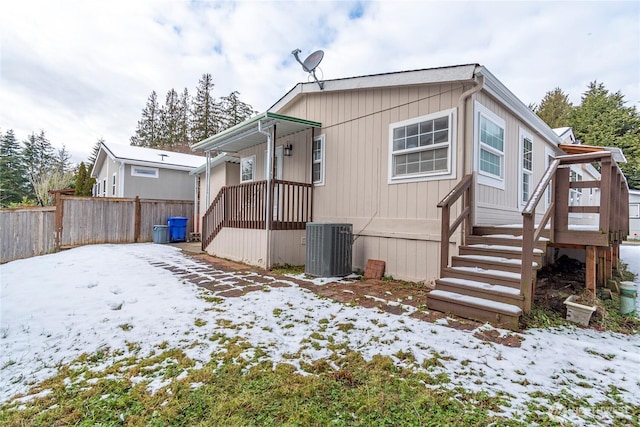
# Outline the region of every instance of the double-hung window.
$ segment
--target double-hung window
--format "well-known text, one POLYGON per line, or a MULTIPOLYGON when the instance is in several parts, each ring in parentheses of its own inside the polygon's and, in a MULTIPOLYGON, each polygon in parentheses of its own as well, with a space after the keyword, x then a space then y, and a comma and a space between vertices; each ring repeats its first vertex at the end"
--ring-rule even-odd
POLYGON ((390 133, 389 183, 449 178, 454 174, 454 161, 453 157, 455 136, 455 108, 401 122, 390 124, 390 133))
POLYGON ((115 196, 116 194, 116 176, 115 172, 112 176, 112 196, 115 196))
POLYGON ((504 189, 505 145, 505 121, 489 110, 480 104, 476 102, 476 144, 478 148, 478 173, 479 171, 478 183, 485 184, 504 189))
POLYGON ((241 160, 241 182, 247 182, 254 181, 255 177, 255 171, 256 157, 254 154, 253 156, 243 157, 241 160))
POLYGON ((324 176, 325 168, 324 170, 325 147, 325 135, 321 135, 313 139, 312 158, 312 182, 316 185, 324 185, 324 176))
POLYGON ((533 163, 533 147, 532 136, 521 129, 520 132, 520 204, 525 205, 531 196, 532 187, 533 163))

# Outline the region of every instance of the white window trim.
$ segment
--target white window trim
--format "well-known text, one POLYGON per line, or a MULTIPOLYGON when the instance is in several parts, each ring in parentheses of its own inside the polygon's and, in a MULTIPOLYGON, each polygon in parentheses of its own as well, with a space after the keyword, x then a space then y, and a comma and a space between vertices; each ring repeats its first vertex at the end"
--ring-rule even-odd
POLYGON ((112 178, 112 189, 111 193, 114 198, 116 195, 116 182, 117 174, 115 173, 113 173, 112 178))
POLYGON ((242 183, 247 182, 251 182, 255 181, 256 171, 256 158, 255 154, 250 156, 242 157, 240 163, 240 182, 242 183), (252 164, 251 178, 249 179, 243 179, 243 168, 242 166, 245 161, 250 161, 252 164))
POLYGON ((132 165, 131 166, 131 176, 141 177, 148 178, 159 178, 159 170, 158 168, 154 168, 132 165), (141 173, 137 171, 144 171, 153 172, 153 174, 145 173, 141 173))
POLYGON ((103 178, 102 187, 102 197, 107 197, 107 177, 103 178))
MULTIPOLYGON (((388 149, 388 184, 393 184, 451 179, 456 177, 456 171, 457 112, 456 108, 452 108, 399 122, 389 124, 388 149), (393 177, 393 157, 394 153, 393 146, 393 132, 395 128, 409 125, 435 119, 441 117, 449 117, 449 138, 447 150, 448 164, 446 171, 435 172, 431 173, 423 173, 393 177)), ((440 143, 435 147, 431 146, 423 148, 424 150, 435 149, 444 147, 446 143, 440 143)))
POLYGON ((325 182, 325 143, 326 137, 325 139, 325 134, 322 134, 313 138, 313 142, 320 141, 321 147, 321 160, 317 161, 313 159, 313 144, 312 147, 312 180, 313 178, 313 165, 319 162, 320 166, 320 179, 316 181, 312 181, 315 186, 324 186, 325 182))
POLYGON ((504 190, 505 188, 505 163, 507 143, 506 138, 506 124, 505 120, 498 116, 480 103, 475 100, 474 129, 474 148, 475 158, 474 167, 477 173, 478 183, 484 185, 490 186, 504 190), (486 147, 489 151, 500 156, 501 168, 501 175, 499 178, 492 174, 485 172, 480 169, 480 155, 481 151, 480 134, 480 122, 481 116, 493 122, 504 130, 504 134, 503 149, 502 153, 492 147, 486 147))
POLYGON ((519 171, 518 175, 519 179, 518 196, 520 207, 524 207, 528 201, 523 201, 523 190, 524 176, 525 174, 529 176, 529 199, 531 196, 534 188, 533 187, 534 184, 533 179, 534 157, 533 152, 534 140, 532 134, 521 128, 519 130, 519 156, 518 160, 519 166, 519 171), (523 163, 524 149, 524 139, 531 141, 531 169, 529 170, 524 169, 523 163))

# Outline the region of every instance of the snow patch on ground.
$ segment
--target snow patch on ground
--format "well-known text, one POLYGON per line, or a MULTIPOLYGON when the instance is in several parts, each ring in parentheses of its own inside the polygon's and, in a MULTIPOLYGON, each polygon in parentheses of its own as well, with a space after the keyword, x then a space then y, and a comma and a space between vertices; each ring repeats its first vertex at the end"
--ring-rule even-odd
MULTIPOLYGON (((166 245, 132 244, 86 246, 58 253, 9 263, 1 266, 0 402, 6 401, 56 373, 60 367, 70 363, 83 353, 92 354, 109 349, 121 351, 120 359, 126 357, 133 342, 138 356, 148 355, 159 348, 179 348, 200 366, 208 361, 212 353, 222 350, 219 343, 208 339, 215 334, 241 338, 252 345, 245 356, 251 357, 258 348, 274 364, 284 361, 298 367, 332 355, 326 337, 333 337, 333 349, 343 345, 369 359, 375 355, 389 355, 399 364, 406 363, 394 357, 398 352, 413 353, 417 366, 438 354, 443 366, 431 368, 431 374, 447 373, 452 383, 441 387, 460 386, 471 391, 506 392, 511 396, 511 413, 525 411, 530 392, 557 393, 563 390, 576 397, 586 397, 595 402, 606 400, 611 387, 618 387, 622 400, 633 405, 640 405, 640 341, 639 337, 571 327, 549 330, 527 330, 520 348, 512 348, 479 340, 473 336, 475 332, 448 328, 446 318, 434 323, 357 306, 347 306, 319 296, 292 283, 284 287, 269 287, 236 297, 205 301, 212 294, 185 279, 185 272, 207 270, 202 262, 185 256, 177 249, 166 245), (175 266, 177 271, 171 272, 160 264, 175 266), (593 388, 575 386, 579 382, 589 383, 593 388)), ((637 271, 640 263, 640 246, 622 246, 621 253, 624 261, 637 271)), ((142 376, 135 380, 146 381, 149 390, 155 391, 167 384, 162 379, 142 376)), ((248 272, 227 273, 226 284, 240 280, 248 272)), ((115 357, 110 356, 94 369, 102 369, 114 363, 115 357)))

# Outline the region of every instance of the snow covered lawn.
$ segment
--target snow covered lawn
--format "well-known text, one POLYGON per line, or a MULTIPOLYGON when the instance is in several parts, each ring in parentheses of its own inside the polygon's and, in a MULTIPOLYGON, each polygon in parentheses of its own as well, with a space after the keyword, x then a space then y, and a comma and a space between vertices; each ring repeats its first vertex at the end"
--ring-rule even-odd
MULTIPOLYGON (((234 272, 219 271, 208 264, 186 256, 178 249, 166 245, 132 244, 86 246, 50 255, 11 262, 0 267, 0 403, 9 402, 84 355, 105 354, 98 365, 107 367, 130 356, 144 357, 164 348, 181 349, 199 367, 225 348, 214 336, 238 337, 251 345, 245 352, 248 359, 258 353, 262 359, 292 364, 304 375, 303 364, 328 358, 343 347, 359 352, 368 360, 376 355, 391 356, 397 363, 424 370, 423 362, 438 355, 441 365, 429 370, 430 375, 447 374, 452 382, 437 387, 460 387, 472 391, 485 391, 491 394, 507 393, 511 405, 503 407, 502 416, 512 416, 527 411, 527 402, 533 399, 544 405, 561 421, 579 423, 591 415, 587 407, 575 412, 543 397, 561 393, 593 403, 610 402, 610 411, 596 414, 604 426, 610 422, 612 414, 622 415, 631 408, 640 408, 640 337, 571 327, 551 330, 529 330, 521 334, 522 344, 518 349, 479 340, 473 336, 476 331, 460 331, 447 326, 446 321, 429 323, 404 315, 394 315, 374 309, 344 305, 318 296, 292 282, 248 271, 234 272), (212 283, 211 291, 192 283, 201 279, 212 283), (254 287, 254 291, 243 294, 241 285, 254 287), (398 358, 398 354, 412 354, 414 358, 398 358)), ((622 246, 622 258, 636 273, 640 273, 640 246, 622 246)), ((140 375, 130 380, 148 383, 148 389, 154 391, 166 386, 171 380, 140 375)), ((37 396, 20 397, 22 403, 37 396)), ((180 376, 189 377, 188 368, 180 376)), ((493 330, 486 324, 481 330, 493 330)), ((509 331, 491 331, 503 335, 509 331)))

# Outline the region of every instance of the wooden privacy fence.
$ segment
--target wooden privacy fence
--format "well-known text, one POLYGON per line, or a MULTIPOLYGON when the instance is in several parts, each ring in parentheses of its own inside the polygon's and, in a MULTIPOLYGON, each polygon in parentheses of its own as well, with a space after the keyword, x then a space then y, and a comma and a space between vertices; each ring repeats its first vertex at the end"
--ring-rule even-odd
POLYGON ((92 198, 56 195, 55 207, 28 209, 8 209, 0 211, 0 262, 4 263, 12 260, 49 253, 56 250, 90 244, 148 242, 153 240, 153 225, 166 225, 168 217, 188 217, 186 234, 193 230, 193 201, 184 201, 120 198, 92 198))

